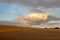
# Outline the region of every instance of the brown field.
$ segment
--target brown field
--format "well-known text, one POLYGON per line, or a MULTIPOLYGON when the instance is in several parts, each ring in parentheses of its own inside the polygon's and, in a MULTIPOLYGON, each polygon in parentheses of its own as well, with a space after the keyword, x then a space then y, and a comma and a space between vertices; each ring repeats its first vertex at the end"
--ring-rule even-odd
POLYGON ((0 40, 60 40, 60 29, 47 29, 35 28, 26 28, 22 27, 12 26, 0 25, 0 40))

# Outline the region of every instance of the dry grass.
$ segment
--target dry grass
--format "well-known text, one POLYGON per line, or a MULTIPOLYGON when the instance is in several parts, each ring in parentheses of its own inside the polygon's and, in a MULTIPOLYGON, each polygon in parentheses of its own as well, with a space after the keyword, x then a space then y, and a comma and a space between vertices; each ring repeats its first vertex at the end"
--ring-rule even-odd
POLYGON ((46 29, 34 28, 26 28, 22 27, 12 26, 0 25, 0 40, 60 40, 60 29, 46 29))

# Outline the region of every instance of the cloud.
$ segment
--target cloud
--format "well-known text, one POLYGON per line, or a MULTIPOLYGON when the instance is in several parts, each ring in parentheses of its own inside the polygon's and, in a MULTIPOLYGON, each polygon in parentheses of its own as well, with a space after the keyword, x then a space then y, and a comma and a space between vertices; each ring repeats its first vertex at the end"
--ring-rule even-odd
POLYGON ((29 8, 28 10, 33 13, 48 13, 47 10, 49 9, 46 9, 42 7, 43 8, 39 7, 41 8, 29 8))
POLYGON ((22 16, 15 19, 18 21, 20 21, 26 25, 38 25, 38 24, 46 22, 48 19, 49 14, 45 13, 41 13, 39 14, 35 13, 31 13, 25 16, 22 16))
POLYGON ((35 7, 43 6, 48 8, 51 7, 60 7, 60 0, 21 0, 23 1, 20 0, 20 4, 21 3, 28 6, 35 7))
MULTIPOLYGON (((43 13, 48 13, 47 9, 48 10, 52 10, 53 9, 60 8, 60 0, 0 0, 0 2, 5 2, 12 3, 16 3, 21 4, 27 7, 27 11, 28 9, 30 13, 38 13, 36 14, 43 13)), ((56 18, 51 16, 50 15, 49 20, 53 20, 58 19, 56 18)), ((20 13, 15 12, 17 11, 13 11, 12 12, 17 14, 15 15, 19 15, 20 13)), ((59 20, 60 20, 60 18, 58 18, 59 20)), ((14 7, 14 6, 13 5, 13 7, 14 7)), ((38 20, 38 22, 39 22, 39 21, 38 20)))
POLYGON ((53 20, 57 21, 60 21, 60 18, 50 15, 48 19, 50 21, 55 21, 53 20))
POLYGON ((60 21, 60 18, 53 16, 47 13, 31 13, 25 16, 23 16, 16 18, 16 21, 19 21, 26 25, 39 25, 43 23, 45 23, 51 21, 60 21))
POLYGON ((44 11, 47 10, 53 9, 56 8, 60 8, 60 0, 0 0, 0 2, 13 3, 21 4, 27 7, 28 8, 30 8, 27 10, 31 11, 32 10, 34 11, 32 12, 38 12, 42 10, 39 10, 40 8, 44 10, 44 11), (31 9, 31 10, 29 10, 29 9, 31 9))
POLYGON ((0 2, 4 2, 13 3, 15 2, 18 3, 31 7, 36 7, 43 6, 48 8, 51 7, 60 7, 60 0, 0 0, 0 2))

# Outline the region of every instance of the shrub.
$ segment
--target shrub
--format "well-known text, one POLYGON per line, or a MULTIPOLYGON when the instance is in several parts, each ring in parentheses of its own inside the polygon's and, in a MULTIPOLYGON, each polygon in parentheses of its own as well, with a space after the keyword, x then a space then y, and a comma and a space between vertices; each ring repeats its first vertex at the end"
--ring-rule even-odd
POLYGON ((49 28, 44 28, 47 29, 49 28))
POLYGON ((54 29, 59 29, 59 27, 55 27, 54 29))

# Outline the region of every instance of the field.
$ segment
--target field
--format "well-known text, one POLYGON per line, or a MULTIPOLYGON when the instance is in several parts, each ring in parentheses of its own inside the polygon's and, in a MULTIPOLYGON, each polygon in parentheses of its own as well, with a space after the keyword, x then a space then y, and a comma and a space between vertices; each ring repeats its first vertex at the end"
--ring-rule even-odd
POLYGON ((48 29, 36 28, 27 28, 14 26, 2 25, 0 25, 0 40, 60 40, 60 29, 48 29))

